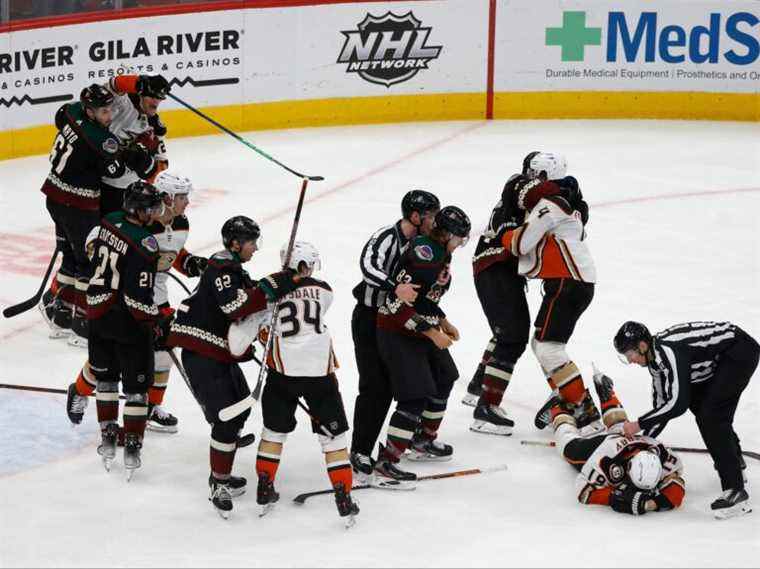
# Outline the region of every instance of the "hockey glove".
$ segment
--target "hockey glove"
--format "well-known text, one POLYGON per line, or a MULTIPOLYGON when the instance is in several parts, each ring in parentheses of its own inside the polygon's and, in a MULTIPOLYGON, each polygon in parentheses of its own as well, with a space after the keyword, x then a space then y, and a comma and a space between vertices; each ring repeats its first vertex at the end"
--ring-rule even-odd
POLYGON ((153 168, 155 164, 154 160, 150 152, 145 146, 140 143, 135 143, 122 150, 121 157, 125 165, 141 177, 145 177, 153 168))
POLYGON ((160 99, 165 99, 170 89, 170 83, 161 75, 140 75, 137 84, 137 91, 139 95, 160 99))
POLYGON ((192 255, 188 255, 184 261, 183 268, 186 274, 191 277, 200 277, 205 270, 208 264, 208 259, 204 257, 192 255))
POLYGON ((576 179, 572 176, 568 176, 556 182, 560 189, 560 195, 567 200, 570 205, 581 214, 581 219, 584 227, 589 220, 589 207, 583 198, 581 190, 576 179))
POLYGON ((287 269, 268 275, 259 281, 258 286, 264 293, 270 302, 274 302, 280 299, 297 288, 297 272, 291 269, 287 269))
POLYGON ((610 500, 609 505, 617 512, 635 515, 642 515, 646 513, 646 501, 654 499, 654 495, 649 492, 642 491, 631 484, 624 489, 616 488, 610 495, 610 500))
POLYGON ((169 335, 172 323, 174 319, 173 310, 171 314, 164 314, 160 319, 156 321, 153 328, 154 342, 154 350, 166 350, 166 342, 169 335))
POLYGON ((150 153, 154 154, 158 151, 161 141, 154 133, 153 129, 149 129, 144 132, 138 135, 134 142, 141 145, 147 149, 150 153))

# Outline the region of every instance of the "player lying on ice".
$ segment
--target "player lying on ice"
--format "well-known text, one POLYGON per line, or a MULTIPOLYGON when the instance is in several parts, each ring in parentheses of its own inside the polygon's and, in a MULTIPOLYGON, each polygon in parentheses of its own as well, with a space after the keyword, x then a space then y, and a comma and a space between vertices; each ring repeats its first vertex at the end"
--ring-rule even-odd
POLYGON ((681 506, 685 493, 685 483, 682 476, 683 468, 681 460, 656 439, 641 435, 626 438, 622 432, 622 427, 627 418, 625 411, 615 393, 612 379, 595 369, 594 382, 600 400, 604 424, 608 432, 585 438, 581 437, 571 410, 563 401, 554 406, 551 411, 556 444, 561 456, 580 472, 576 480, 576 490, 579 503, 607 505, 617 512, 639 515, 649 512, 670 510, 681 506))

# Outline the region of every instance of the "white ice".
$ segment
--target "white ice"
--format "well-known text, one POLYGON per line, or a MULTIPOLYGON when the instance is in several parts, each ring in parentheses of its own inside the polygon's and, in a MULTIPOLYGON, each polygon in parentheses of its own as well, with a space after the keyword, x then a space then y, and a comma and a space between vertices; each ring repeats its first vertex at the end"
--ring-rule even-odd
MULTIPOLYGON (((258 519, 254 488, 237 501, 230 520, 219 519, 207 500, 209 427, 180 377, 173 371, 164 406, 181 419, 178 435, 146 434, 142 467, 128 485, 119 461, 107 475, 96 453, 97 427, 93 400, 82 425, 73 430, 65 414, 65 396, 0 389, 0 566, 305 566, 754 566, 760 553, 760 512, 720 523, 712 518, 708 505, 720 492, 719 480, 707 455, 683 455, 688 494, 681 510, 638 518, 576 503, 573 470, 550 448, 520 446, 520 440, 549 440, 550 434, 533 428, 533 413, 546 397, 547 387, 529 350, 519 363, 503 404, 518 424, 511 439, 470 433, 471 410, 459 402, 490 335, 474 291, 470 262, 475 239, 454 258, 453 285, 442 304, 463 335, 452 351, 461 374, 450 399, 440 438, 456 448, 452 462, 408 466, 421 474, 506 463, 507 472, 422 483, 415 492, 356 491, 361 510, 356 528, 344 530, 331 496, 316 498, 299 508, 290 502, 297 493, 328 487, 321 450, 303 415, 286 445, 277 481, 282 503, 266 518, 258 519)), ((656 330, 685 320, 731 320, 760 338, 758 210, 760 203, 760 125, 704 122, 544 121, 496 121, 325 128, 249 133, 248 139, 296 169, 325 176, 326 182, 310 184, 298 237, 314 242, 323 253, 323 276, 337 292, 328 320, 341 365, 338 375, 350 420, 358 387, 349 324, 360 249, 372 231, 399 218, 399 198, 410 188, 426 188, 469 212, 476 230, 483 227, 507 177, 519 168, 523 155, 536 148, 563 152, 591 205, 590 242, 600 274, 596 295, 568 347, 590 385, 591 360, 613 377, 628 413, 634 418, 651 408, 648 372, 619 364, 610 341, 625 319, 642 320, 656 330)), ((191 205, 189 251, 207 255, 220 248, 219 227, 231 215, 247 214, 263 224, 264 246, 248 267, 255 277, 277 269, 279 248, 288 236, 301 182, 225 135, 169 141, 172 168, 192 178, 198 190, 191 205)), ((39 188, 49 166, 44 156, 0 162, 0 303, 4 307, 32 296, 52 250, 53 230, 39 188)), ((0 323, 0 382, 66 388, 87 358, 85 351, 47 338, 47 329, 36 310, 0 323)), ((760 379, 756 375, 742 397, 734 424, 745 449, 759 451, 760 379)), ((704 447, 689 412, 669 425, 662 438, 671 445, 704 447)), ((235 472, 254 480, 255 446, 238 452, 235 472)), ((749 460, 749 492, 760 492, 760 463, 749 460)), ((260 434, 260 411, 256 409, 245 430, 260 434)), ((540 300, 540 286, 533 282, 529 294, 533 314, 540 300)), ((254 383, 258 368, 245 364, 249 382, 254 383)))

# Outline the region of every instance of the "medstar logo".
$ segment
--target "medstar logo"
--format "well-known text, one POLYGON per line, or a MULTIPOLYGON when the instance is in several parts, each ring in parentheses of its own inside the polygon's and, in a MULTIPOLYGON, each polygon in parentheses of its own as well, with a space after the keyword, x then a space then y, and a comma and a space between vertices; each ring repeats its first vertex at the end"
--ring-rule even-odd
POLYGON ((368 13, 362 22, 358 24, 358 31, 350 30, 341 32, 346 38, 340 55, 336 63, 348 63, 346 73, 357 73, 366 81, 388 87, 411 79, 422 69, 428 69, 428 63, 439 56, 443 46, 426 46, 432 27, 421 27, 421 22, 410 12, 400 16, 390 12, 378 17, 368 13))
POLYGON ((580 11, 564 11, 563 16, 563 24, 561 28, 547 28, 545 42, 546 46, 561 46, 561 57, 563 62, 575 62, 584 60, 585 45, 601 45, 601 27, 592 28, 586 27, 586 12, 580 11))

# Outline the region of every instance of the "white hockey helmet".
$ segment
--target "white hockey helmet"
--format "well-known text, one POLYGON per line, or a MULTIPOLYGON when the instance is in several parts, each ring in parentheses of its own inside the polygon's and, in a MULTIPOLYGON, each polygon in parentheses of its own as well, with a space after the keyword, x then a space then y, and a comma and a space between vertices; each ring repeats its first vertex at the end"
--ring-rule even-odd
MULTIPOLYGON (((286 267, 298 271, 299 267, 302 262, 306 264, 308 268, 314 271, 321 269, 321 261, 319 253, 314 245, 305 241, 294 242, 290 260, 286 267)), ((280 250, 280 257, 284 267, 286 258, 287 248, 288 244, 286 242, 280 250)))
POLYGON ((628 465, 628 474, 633 484, 638 488, 644 490, 650 490, 655 488, 661 479, 662 471, 662 465, 659 456, 654 452, 646 450, 640 451, 631 458, 628 465))
POLYGON ((539 152, 529 160, 526 171, 526 175, 532 179, 538 178, 541 173, 545 173, 547 180, 556 180, 564 178, 567 172, 567 160, 563 155, 544 152, 539 152))
POLYGON ((85 243, 85 251, 89 259, 92 260, 94 256, 95 252, 95 242, 98 237, 100 231, 100 227, 101 226, 97 225, 91 229, 86 238, 85 243))
POLYGON ((193 188, 192 182, 186 177, 177 175, 167 170, 162 170, 155 179, 154 185, 160 193, 164 193, 168 195, 173 199, 177 195, 188 195, 192 192, 193 188))

